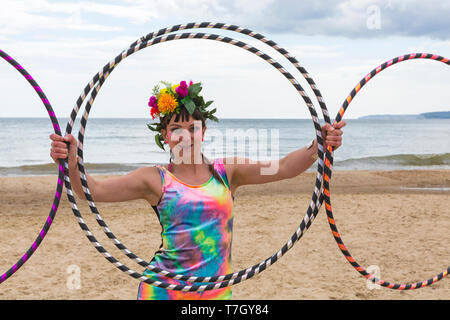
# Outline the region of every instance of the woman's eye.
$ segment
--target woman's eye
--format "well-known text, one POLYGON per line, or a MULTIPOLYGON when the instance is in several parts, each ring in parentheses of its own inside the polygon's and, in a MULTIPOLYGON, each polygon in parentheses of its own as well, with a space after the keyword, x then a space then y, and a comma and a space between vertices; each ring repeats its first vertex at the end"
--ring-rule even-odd
MULTIPOLYGON (((191 127, 190 126, 189 131, 194 132, 196 132, 200 130, 200 128, 198 127, 191 127)), ((172 128, 168 131, 173 132, 177 130, 183 130, 179 128, 172 128)))

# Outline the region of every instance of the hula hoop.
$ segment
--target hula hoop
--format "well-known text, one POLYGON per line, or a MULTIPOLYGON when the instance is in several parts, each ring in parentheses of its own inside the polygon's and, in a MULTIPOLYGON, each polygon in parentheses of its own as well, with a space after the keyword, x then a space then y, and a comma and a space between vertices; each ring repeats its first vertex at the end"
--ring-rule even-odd
MULTIPOLYGON (((84 131, 86 125, 88 113, 98 91, 102 84, 110 73, 120 61, 129 55, 151 45, 173 40, 192 38, 214 40, 232 44, 245 49, 259 56, 269 62, 291 81, 306 103, 311 113, 316 130, 317 138, 319 142, 319 158, 323 159, 323 151, 321 135, 321 128, 314 108, 309 98, 294 78, 268 56, 240 41, 216 35, 183 33, 185 34, 170 35, 163 37, 153 38, 153 34, 149 34, 146 38, 142 38, 104 67, 102 72, 99 72, 87 86, 77 101, 65 133, 70 133, 77 113, 86 96, 97 81, 99 82, 92 94, 85 112, 81 120, 81 127, 79 135, 79 142, 78 153, 80 157, 78 163, 83 189, 91 209, 96 216, 98 222, 104 229, 109 238, 114 241, 117 247, 126 253, 128 257, 153 271, 172 278, 193 282, 211 282, 217 280, 222 282, 199 286, 195 285, 191 286, 173 285, 168 283, 152 280, 130 269, 118 261, 105 250, 89 230, 76 205, 70 185, 70 178, 66 176, 66 187, 69 200, 72 204, 72 208, 81 228, 85 231, 87 237, 104 257, 122 271, 133 277, 150 284, 168 289, 186 291, 200 291, 216 289, 232 285, 249 278, 263 270, 274 262, 292 247, 295 242, 301 237, 304 229, 309 227, 318 211, 316 204, 317 196, 321 187, 322 168, 322 161, 319 162, 318 175, 315 192, 307 213, 300 226, 288 242, 275 254, 263 262, 245 270, 224 276, 206 277, 190 277, 172 273, 149 265, 141 259, 132 254, 110 231, 99 214, 92 200, 85 177, 82 155, 82 150, 84 131)), ((192 24, 184 26, 176 26, 171 29, 176 31, 189 27, 193 28, 218 27, 225 30, 224 24, 216 24, 205 23, 201 24, 192 24)), ((321 105, 325 118, 329 120, 325 105, 319 91, 308 74, 307 79, 321 105)), ((306 73, 304 69, 300 67, 295 59, 289 56, 292 63, 297 64, 297 69, 301 68, 306 73)), ((250 34, 254 32, 234 26, 229 26, 235 29, 244 30, 250 34)), ((285 56, 288 54, 286 50, 278 48, 276 44, 272 42, 273 46, 277 47, 279 51, 283 51, 285 56)), ((171 32, 170 29, 162 29, 159 33, 171 32)), ((262 39, 266 40, 262 35, 256 35, 262 39)))
MULTIPOLYGON (((408 284, 401 284, 393 283, 376 278, 375 276, 367 272, 366 269, 359 265, 357 261, 352 256, 345 245, 337 228, 333 215, 331 204, 329 188, 329 181, 328 177, 331 177, 331 170, 332 155, 331 150, 327 148, 326 155, 324 181, 323 183, 324 187, 323 193, 325 198, 325 207, 327 215, 327 219, 334 238, 340 250, 351 265, 362 275, 367 279, 381 286, 392 289, 403 290, 409 290, 421 288, 432 284, 447 276, 450 271, 450 267, 437 275, 425 281, 408 284), (327 176, 327 171, 329 171, 329 176, 327 176), (329 158, 331 161, 327 161, 329 158)), ((423 53, 414 53, 397 57, 382 64, 366 75, 350 93, 344 102, 335 119, 335 123, 341 121, 342 117, 350 103, 363 86, 375 76, 383 70, 397 63, 414 59, 428 59, 438 61, 450 65, 450 60, 439 55, 423 53)))
MULTIPOLYGON (((37 249, 48 232, 56 214, 62 193, 64 176, 64 167, 63 160, 59 160, 58 180, 54 199, 48 216, 43 227, 35 240, 29 248, 17 262, 0 277, 0 283, 2 283, 16 272, 21 266, 25 264, 37 249)), ((22 76, 26 79, 36 92, 43 103, 47 111, 53 126, 54 132, 59 135, 61 135, 60 127, 54 112, 48 100, 43 91, 33 78, 20 64, 2 50, 0 50, 0 56, 22 74, 22 76)))

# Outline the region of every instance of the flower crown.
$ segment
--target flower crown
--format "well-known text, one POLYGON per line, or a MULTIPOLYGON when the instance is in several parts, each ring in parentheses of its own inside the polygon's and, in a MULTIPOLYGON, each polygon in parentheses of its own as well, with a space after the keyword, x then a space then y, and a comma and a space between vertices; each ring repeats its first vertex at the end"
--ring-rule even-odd
MULTIPOLYGON (((173 85, 170 83, 163 81, 159 82, 165 86, 165 88, 161 89, 158 83, 153 89, 153 94, 150 98, 148 104, 150 108, 150 112, 152 119, 169 115, 176 113, 179 114, 181 105, 183 105, 191 115, 192 115, 196 108, 202 113, 204 119, 210 119, 218 123, 218 119, 213 115, 216 111, 215 108, 210 111, 206 110, 214 101, 209 101, 205 103, 204 99, 199 94, 202 89, 201 83, 193 83, 191 80, 188 87, 186 81, 182 81, 178 84, 173 85)), ((147 125, 150 130, 158 132, 155 136, 155 142, 161 149, 165 150, 163 145, 164 141, 161 131, 161 123, 152 123, 147 125)))

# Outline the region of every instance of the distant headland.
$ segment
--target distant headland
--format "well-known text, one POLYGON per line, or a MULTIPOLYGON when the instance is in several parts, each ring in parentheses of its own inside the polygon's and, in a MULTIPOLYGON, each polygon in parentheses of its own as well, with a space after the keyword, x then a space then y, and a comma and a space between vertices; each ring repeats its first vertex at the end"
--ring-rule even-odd
POLYGON ((389 114, 371 115, 359 117, 358 119, 388 119, 395 118, 393 119, 405 118, 412 119, 410 118, 419 119, 450 119, 450 111, 442 111, 440 112, 430 112, 418 114, 398 114, 400 115, 393 114, 389 114))

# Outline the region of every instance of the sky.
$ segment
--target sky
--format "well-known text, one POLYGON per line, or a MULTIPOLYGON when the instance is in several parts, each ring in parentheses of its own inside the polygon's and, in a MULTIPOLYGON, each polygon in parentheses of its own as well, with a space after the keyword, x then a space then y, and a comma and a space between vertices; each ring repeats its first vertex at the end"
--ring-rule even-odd
MULTIPOLYGON (((0 48, 22 64, 44 90, 58 118, 68 117, 83 89, 97 72, 136 40, 149 33, 166 27, 193 22, 220 22, 250 29, 274 41, 296 58, 308 72, 321 92, 332 119, 350 92, 367 73, 385 61, 404 54, 418 52, 434 53, 450 58, 450 1, 386 0, 302 1, 284 0, 154 0, 77 1, 73 0, 0 0, 0 48)), ((182 80, 192 80, 204 84, 202 93, 206 100, 213 100, 219 118, 309 118, 310 114, 299 94, 283 75, 258 56, 229 44, 198 39, 190 39, 167 42, 149 47, 128 57, 119 64, 100 90, 90 113, 90 117, 149 117, 148 101, 153 87, 161 80, 176 83, 182 80)), ((375 114, 411 114, 436 111, 450 111, 450 73, 447 65, 429 60, 415 60, 398 64, 380 73, 363 88, 351 104, 344 118, 354 118, 375 114)), ((4 61, 0 61, 0 117, 46 117, 47 113, 36 94, 20 74, 4 61)), ((320 114, 315 97, 300 73, 282 56, 268 46, 250 37, 234 32, 215 29, 196 29, 182 32, 202 32, 231 37, 256 47, 279 62, 293 74, 308 94, 320 114)))

